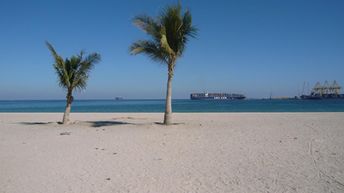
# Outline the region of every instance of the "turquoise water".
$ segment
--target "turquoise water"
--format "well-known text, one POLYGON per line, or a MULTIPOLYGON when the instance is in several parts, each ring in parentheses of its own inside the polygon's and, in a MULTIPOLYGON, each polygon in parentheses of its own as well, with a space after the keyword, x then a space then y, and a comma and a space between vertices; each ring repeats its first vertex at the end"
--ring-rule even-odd
MULTIPOLYGON (((217 100, 213 101, 194 101, 186 99, 180 99, 176 100, 173 100, 173 111, 176 112, 344 112, 344 100, 244 100, 222 101, 217 100)), ((72 111, 75 112, 164 112, 164 100, 121 100, 117 101, 113 100, 75 100, 72 106, 72 111)), ((21 101, 0 101, 0 112, 64 112, 65 101, 61 100, 23 100, 21 101)))

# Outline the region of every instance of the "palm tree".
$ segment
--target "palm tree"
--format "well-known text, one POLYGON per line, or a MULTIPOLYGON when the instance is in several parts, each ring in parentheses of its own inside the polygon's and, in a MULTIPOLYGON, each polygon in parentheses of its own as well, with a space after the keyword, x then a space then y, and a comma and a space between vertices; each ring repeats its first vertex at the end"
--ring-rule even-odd
POLYGON ((153 60, 166 64, 168 68, 167 90, 166 97, 164 120, 164 124, 168 125, 172 123, 172 107, 171 103, 172 93, 172 80, 177 59, 181 57, 188 41, 190 38, 194 38, 197 34, 197 29, 192 24, 192 18, 191 14, 188 10, 183 13, 181 5, 180 3, 176 5, 167 6, 157 18, 152 18, 146 15, 142 15, 135 17, 133 21, 136 26, 148 34, 152 38, 149 40, 140 40, 133 43, 130 48, 131 54, 135 55, 143 53, 149 56, 153 60))
POLYGON ((73 101, 73 90, 75 89, 82 90, 86 88, 87 82, 89 75, 90 70, 95 66, 93 65, 100 61, 100 55, 97 53, 93 53, 86 56, 82 50, 79 55, 74 55, 69 58, 64 59, 59 55, 57 53, 53 47, 49 42, 45 42, 52 55, 55 61, 53 65, 54 68, 58 77, 59 85, 67 91, 66 98, 66 108, 64 114, 62 124, 68 124, 69 120, 69 116, 71 109, 71 105, 73 101))

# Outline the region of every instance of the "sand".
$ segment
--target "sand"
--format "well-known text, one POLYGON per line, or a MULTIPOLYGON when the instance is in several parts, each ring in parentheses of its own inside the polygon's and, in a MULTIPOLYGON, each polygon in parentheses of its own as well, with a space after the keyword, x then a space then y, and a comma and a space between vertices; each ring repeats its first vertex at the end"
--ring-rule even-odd
POLYGON ((15 114, 1 113, 0 118, 0 193, 139 193, 228 193, 232 192, 249 193, 281 193, 288 192, 311 193, 344 193, 344 113, 201 113, 197 114, 185 113, 174 114, 176 125, 166 127, 160 124, 163 115, 158 113, 137 114, 131 113, 73 113, 71 117, 75 122, 71 125, 65 126, 55 123, 62 118, 62 114, 54 113, 37 114, 33 113, 15 114))

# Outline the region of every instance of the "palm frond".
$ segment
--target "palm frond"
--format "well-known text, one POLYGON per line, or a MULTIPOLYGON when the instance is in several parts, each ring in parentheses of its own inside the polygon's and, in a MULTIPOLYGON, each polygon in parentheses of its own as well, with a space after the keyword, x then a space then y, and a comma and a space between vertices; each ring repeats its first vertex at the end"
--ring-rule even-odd
POLYGON ((56 63, 59 64, 63 64, 63 58, 57 54, 57 53, 52 45, 47 41, 46 40, 46 44, 47 46, 54 58, 56 63))
POLYGON ((133 20, 134 25, 141 29, 148 34, 152 36, 153 39, 159 40, 161 36, 160 35, 160 27, 159 23, 149 16, 145 15, 138 15, 140 16, 136 16, 133 20))
POLYGON ((192 16, 189 10, 188 10, 184 13, 183 20, 183 24, 181 29, 183 34, 187 37, 196 38, 198 29, 196 27, 192 26, 192 16))
POLYGON ((81 59, 80 64, 79 62, 78 67, 75 72, 76 76, 73 82, 73 87, 77 88, 80 90, 86 88, 86 82, 89 76, 89 72, 93 69, 94 65, 100 61, 101 59, 100 54, 96 53, 91 53, 93 54, 90 54, 84 58, 81 56, 83 56, 82 54, 80 55, 81 59))
POLYGON ((66 68, 65 62, 61 56, 59 56, 54 48, 50 43, 46 41, 46 44, 52 55, 55 61, 54 65, 53 65, 56 72, 58 76, 59 80, 59 85, 64 88, 68 88, 71 84, 69 80, 70 80, 70 78, 66 68))
POLYGON ((178 5, 169 6, 163 11, 160 18, 161 18, 161 22, 163 27, 164 27, 167 40, 168 44, 170 47, 175 53, 177 57, 181 56, 184 51, 187 42, 190 37, 192 38, 196 37, 197 33, 197 29, 193 26, 192 25, 192 18, 191 13, 188 9, 183 15, 182 10, 182 8, 180 3, 176 4, 178 5))
POLYGON ((168 54, 161 49, 159 44, 153 41, 141 40, 139 40, 131 45, 130 50, 131 54, 135 55, 137 54, 141 54, 141 53, 145 54, 151 58, 152 60, 160 62, 167 63, 168 58, 168 54))

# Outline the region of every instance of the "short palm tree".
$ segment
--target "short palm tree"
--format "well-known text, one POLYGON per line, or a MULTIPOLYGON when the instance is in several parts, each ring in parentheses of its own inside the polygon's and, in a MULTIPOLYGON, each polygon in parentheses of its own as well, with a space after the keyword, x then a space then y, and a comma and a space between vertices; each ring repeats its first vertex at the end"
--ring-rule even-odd
POLYGON ((69 116, 71 109, 71 105, 73 101, 73 90, 75 89, 82 90, 86 88, 87 82, 89 75, 90 70, 95 66, 93 65, 100 61, 100 55, 97 53, 92 53, 86 56, 82 50, 79 55, 74 55, 69 58, 64 59, 60 56, 57 53, 53 47, 48 41, 46 44, 51 53, 54 58, 55 62, 53 65, 58 77, 59 85, 67 91, 66 100, 66 108, 64 114, 62 124, 68 124, 69 120, 69 116))
POLYGON ((167 6, 157 18, 152 18, 146 15, 142 15, 135 17, 133 21, 135 25, 151 36, 151 40, 140 40, 133 43, 130 48, 131 54, 135 55, 143 53, 147 55, 155 61, 161 62, 167 65, 168 69, 167 89, 166 98, 164 120, 164 124, 168 125, 172 123, 172 80, 177 59, 181 57, 188 41, 190 38, 194 38, 197 34, 197 29, 192 24, 192 17, 189 11, 182 12, 182 8, 180 4, 171 6, 167 6))

